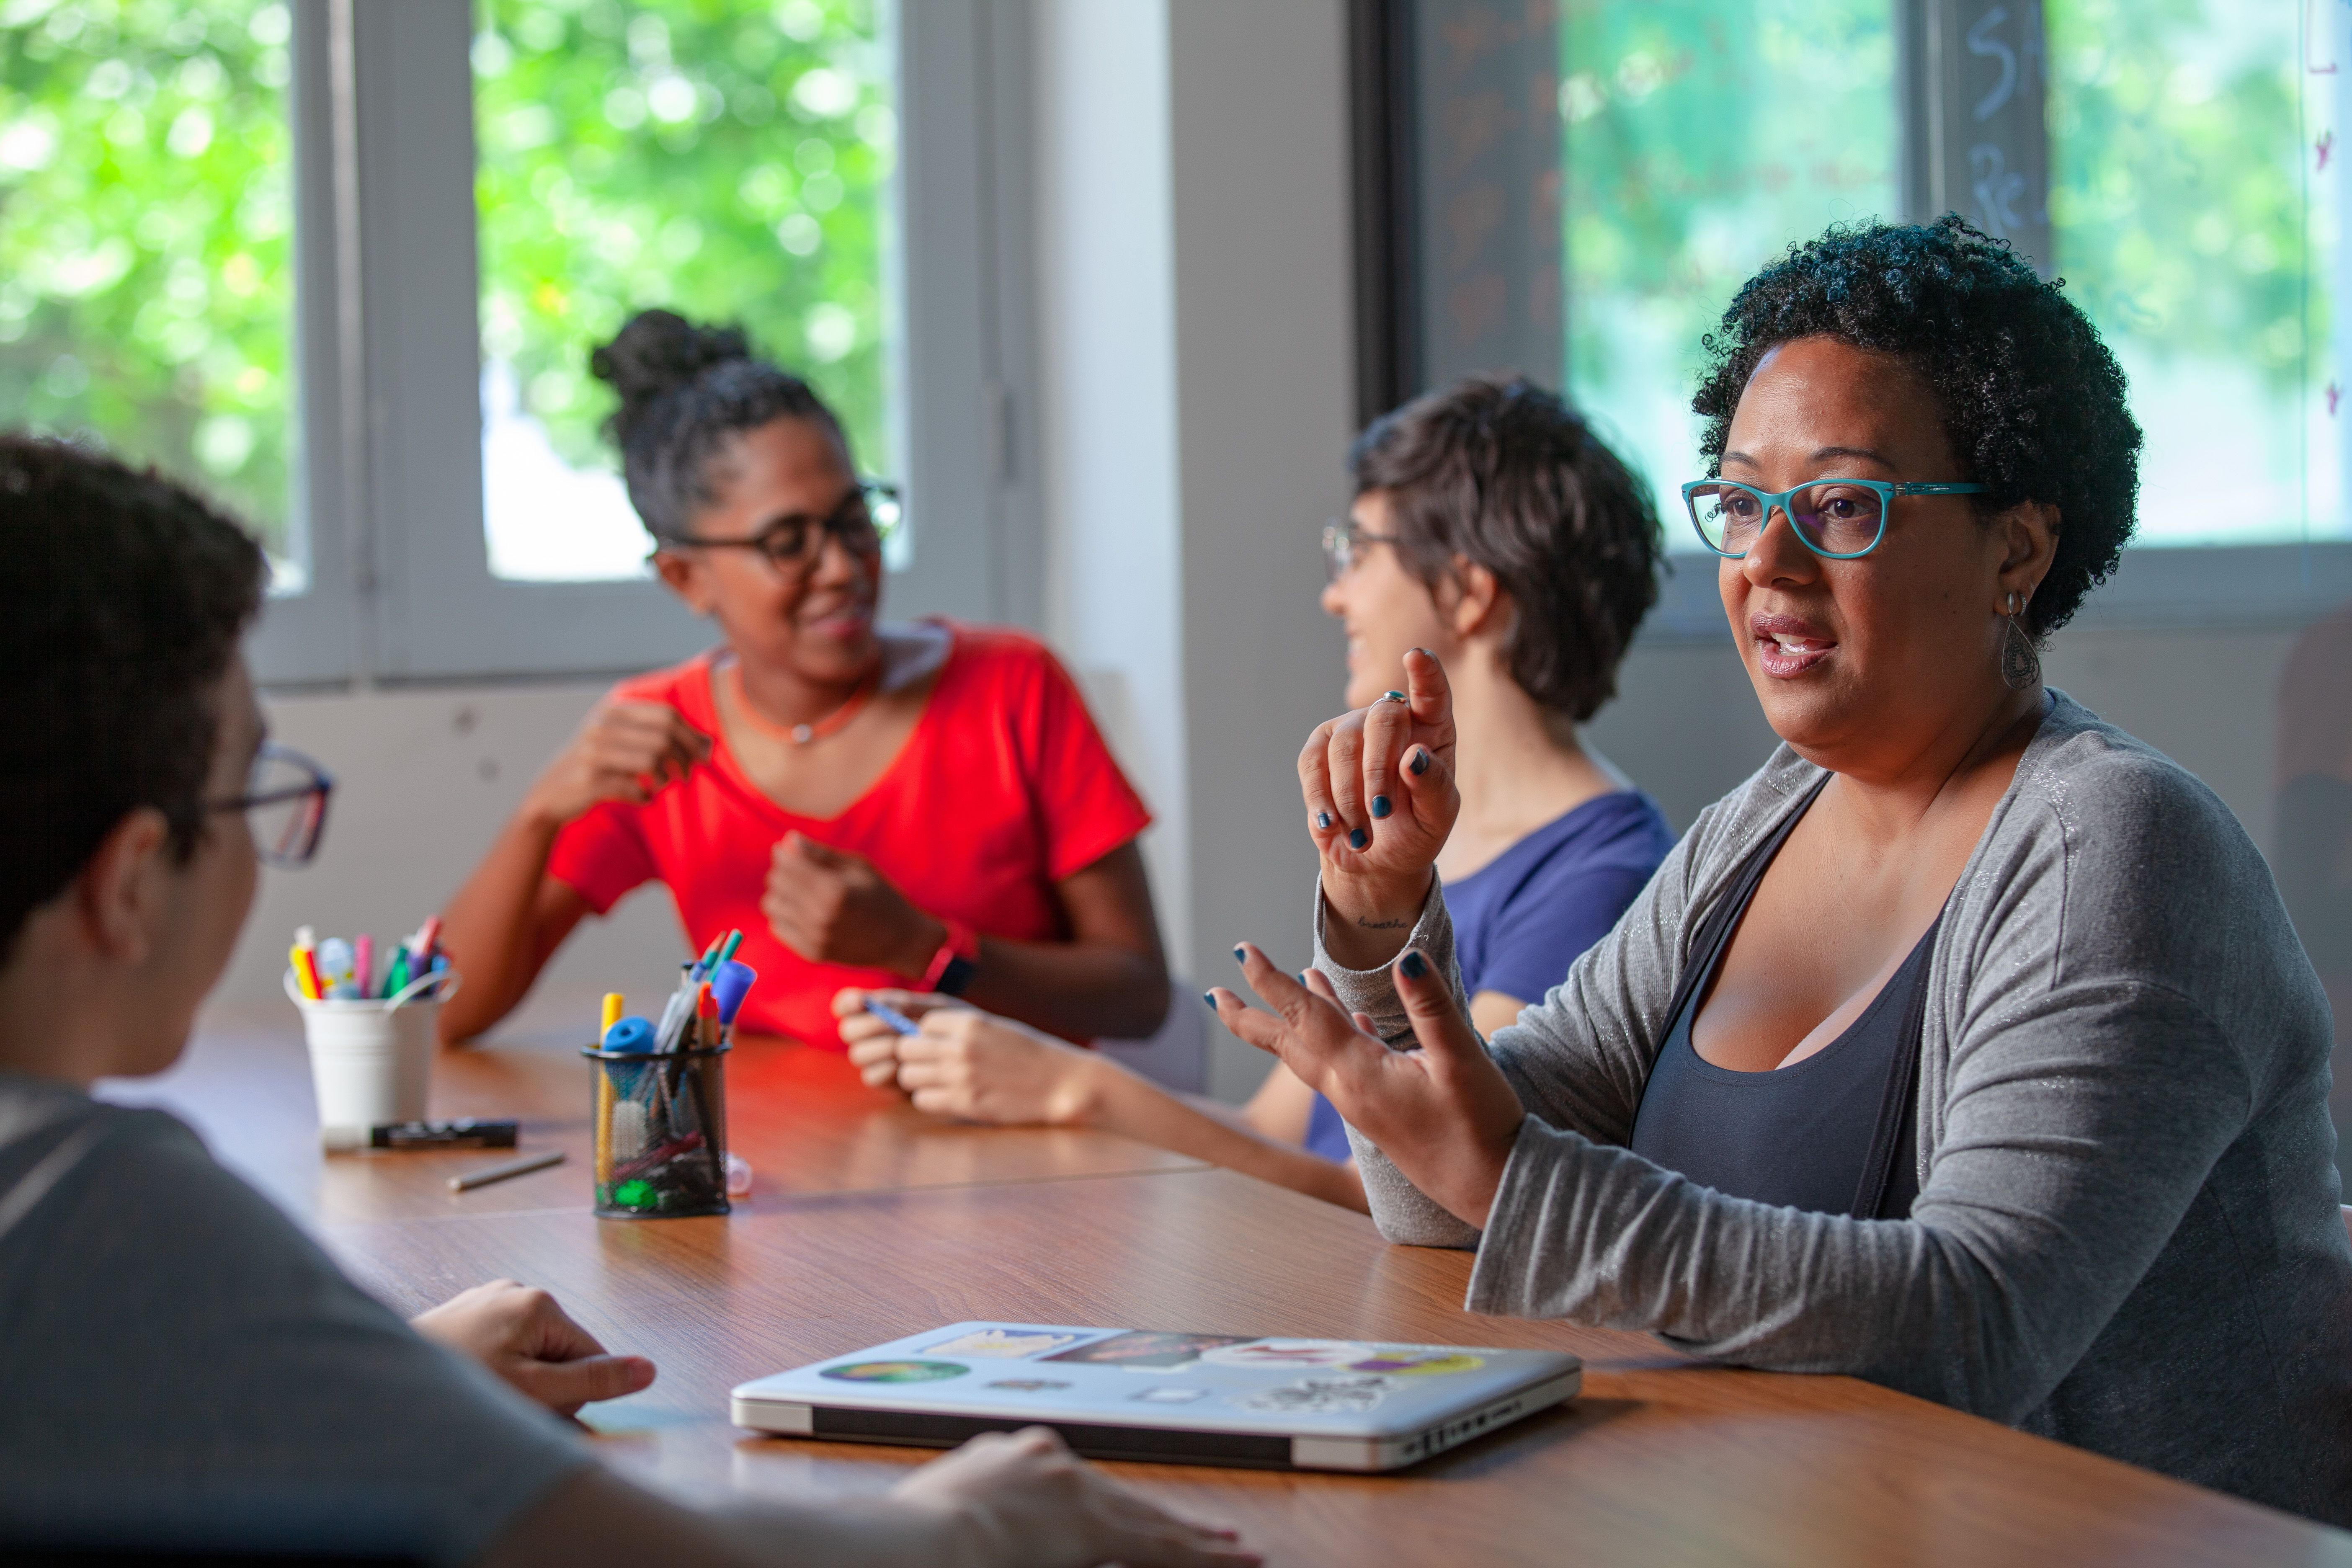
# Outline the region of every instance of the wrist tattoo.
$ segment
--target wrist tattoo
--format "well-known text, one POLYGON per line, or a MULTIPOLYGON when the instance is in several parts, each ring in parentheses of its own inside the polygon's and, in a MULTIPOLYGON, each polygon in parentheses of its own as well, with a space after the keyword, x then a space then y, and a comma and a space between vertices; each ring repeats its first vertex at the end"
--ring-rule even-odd
POLYGON ((1408 919, 1373 920, 1359 916, 1356 923, 1362 929, 1378 930, 1409 929, 1412 923, 1408 919))

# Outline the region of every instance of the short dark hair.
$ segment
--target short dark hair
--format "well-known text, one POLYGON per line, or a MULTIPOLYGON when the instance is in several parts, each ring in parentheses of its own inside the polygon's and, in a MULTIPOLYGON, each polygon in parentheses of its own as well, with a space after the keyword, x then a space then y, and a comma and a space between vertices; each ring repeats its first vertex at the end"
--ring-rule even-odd
POLYGON ((207 816, 205 795, 220 721, 213 699, 263 594, 267 562, 250 534, 181 486, 65 442, 0 434, 0 959, 33 912, 66 889, 119 821, 134 809, 152 806, 167 819, 173 852, 184 861, 202 841, 207 816))
POLYGON ((805 382, 756 355, 742 328, 698 325, 667 310, 647 310, 632 316, 612 341, 591 353, 591 374, 613 385, 622 401, 604 426, 621 452, 627 493, 644 525, 657 541, 687 540, 694 515, 718 499, 714 463, 732 437, 786 416, 808 420, 829 433, 849 462, 849 442, 838 418, 805 382))
POLYGON ((1822 334, 1906 362, 1940 401, 1946 432, 1965 479, 1989 487, 1975 501, 1980 518, 2028 501, 2053 505, 2061 514, 2054 558, 2026 614, 2037 637, 2065 624, 2090 591, 2111 574, 2134 531, 2141 433, 2126 407, 2125 374, 2086 316, 2063 292, 2063 281, 2042 279, 2005 241, 1989 237, 1955 213, 1926 225, 1837 226, 1790 251, 1744 285, 1704 345, 1710 360, 1692 407, 1706 419, 1701 452, 1717 474, 1740 395, 1762 357, 1776 345, 1822 334))
POLYGON ((1520 378, 1473 376, 1417 398, 1373 422, 1354 443, 1349 458, 1357 490, 1387 492, 1402 561, 1432 588, 1464 557, 1491 571, 1517 610, 1507 656, 1512 679, 1538 701, 1583 722, 1614 695, 1615 671, 1641 621, 1658 596, 1657 574, 1664 543, 1650 489, 1562 399, 1520 378))

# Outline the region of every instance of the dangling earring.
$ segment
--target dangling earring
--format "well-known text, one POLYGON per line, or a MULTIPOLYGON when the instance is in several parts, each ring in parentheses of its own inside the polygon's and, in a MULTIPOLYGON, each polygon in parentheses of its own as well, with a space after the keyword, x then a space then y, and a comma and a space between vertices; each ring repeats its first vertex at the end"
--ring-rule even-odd
POLYGON ((2011 592, 2007 596, 2008 625, 2003 638, 2000 656, 2001 676, 2007 687, 2017 691, 2029 689, 2040 681, 2042 673, 2038 653, 2030 636, 2018 619, 2025 604, 2018 594, 2011 592))

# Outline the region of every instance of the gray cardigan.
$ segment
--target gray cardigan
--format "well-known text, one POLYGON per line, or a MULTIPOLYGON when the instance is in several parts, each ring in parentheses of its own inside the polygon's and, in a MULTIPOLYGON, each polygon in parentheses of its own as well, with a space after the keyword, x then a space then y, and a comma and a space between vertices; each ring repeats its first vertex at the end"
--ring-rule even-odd
MULTIPOLYGON (((2056 694, 1951 895, 1932 948, 1918 1081, 1918 1198, 1908 1221, 1859 1220, 1732 1199, 1651 1163, 1624 1148, 1668 1020, 1664 1013, 1697 926, 1750 853, 1796 806, 1821 770, 1781 747, 1747 784, 1703 813, 1616 927, 1489 1048, 1528 1110, 1482 1237, 1417 1191, 1351 1128, 1376 1222, 1392 1242, 1477 1248, 1468 1309, 1645 1331, 1706 1358, 1780 1371, 1848 1373, 2326 1521, 2352 1522, 2352 1253, 2340 1215, 2328 1100, 2329 1007, 2259 853, 2225 805, 2183 768, 2056 694)), ((1411 1037, 1387 972, 1342 970, 1324 952, 1318 891, 1316 963, 1393 1045, 1411 1037)), ((1434 887, 1411 940, 1461 986, 1448 912, 1434 887)))

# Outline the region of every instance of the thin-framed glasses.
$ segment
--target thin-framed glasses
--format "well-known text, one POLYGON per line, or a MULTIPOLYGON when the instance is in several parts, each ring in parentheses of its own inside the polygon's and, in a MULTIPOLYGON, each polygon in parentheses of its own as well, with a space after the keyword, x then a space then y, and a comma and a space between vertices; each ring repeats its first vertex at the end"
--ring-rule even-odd
POLYGON ((1887 513, 1895 497, 1983 493, 1987 487, 1974 483, 1898 483, 1853 479, 1822 479, 1777 493, 1723 479, 1693 481, 1681 489, 1694 527, 1711 552, 1731 559, 1742 558, 1765 531, 1772 510, 1782 510, 1801 542, 1816 554, 1829 559, 1851 559, 1870 553, 1883 539, 1887 513))
POLYGON ((1353 569, 1363 557, 1366 546, 1373 544, 1397 544, 1400 541, 1397 535, 1378 533, 1364 529, 1351 520, 1334 520, 1326 523, 1321 535, 1322 546, 1327 566, 1327 581, 1336 582, 1353 569))
POLYGON ((240 811, 247 815, 259 860, 268 865, 288 869, 310 861, 321 837, 334 780, 321 765, 293 749, 266 741, 257 750, 244 795, 206 804, 213 812, 240 811))
POLYGON ((814 567, 827 535, 838 539, 852 554, 872 556, 904 520, 899 488, 888 482, 870 479, 858 480, 832 515, 821 520, 797 515, 782 518, 755 536, 745 539, 682 538, 668 542, 671 545, 707 548, 740 548, 758 551, 782 574, 803 574, 814 567))

